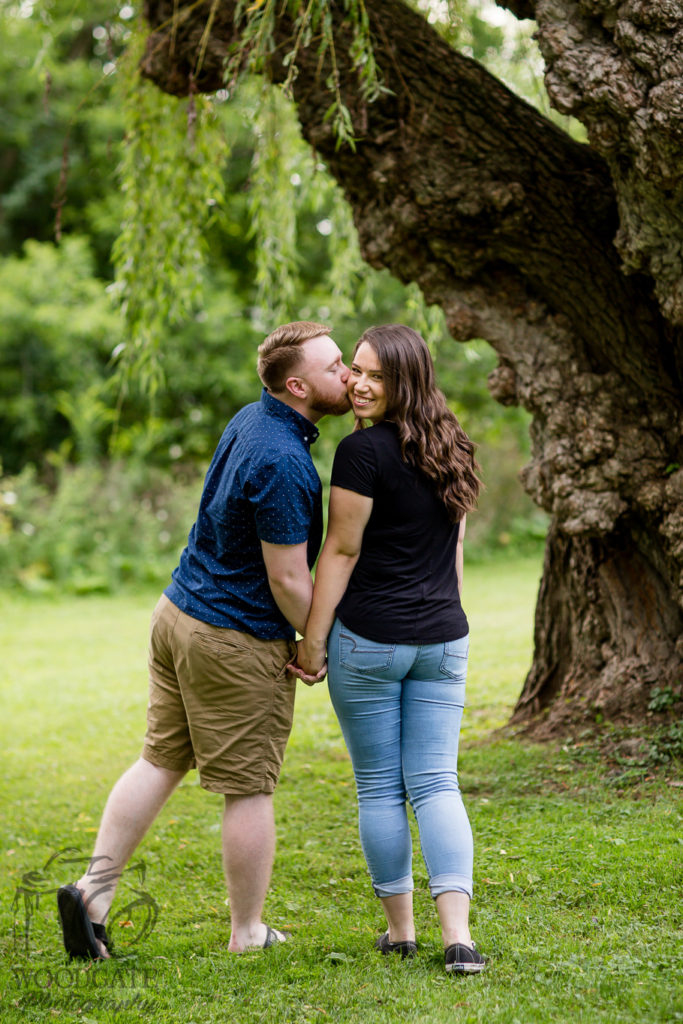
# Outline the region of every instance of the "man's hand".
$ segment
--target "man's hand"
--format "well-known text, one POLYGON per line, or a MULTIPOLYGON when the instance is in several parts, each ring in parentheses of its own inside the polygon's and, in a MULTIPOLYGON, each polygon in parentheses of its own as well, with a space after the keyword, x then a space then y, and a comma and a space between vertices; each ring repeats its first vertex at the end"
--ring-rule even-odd
POLYGON ((287 670, 292 674, 296 676, 304 682, 307 686, 312 686, 324 679, 327 673, 327 662, 325 662, 321 670, 315 675, 310 675, 304 672, 303 669, 299 667, 297 663, 294 662, 287 665, 287 670))
POLYGON ((308 649, 305 638, 297 642, 297 655, 296 660, 287 666, 288 671, 295 675, 308 685, 313 685, 323 679, 327 672, 327 664, 324 650, 314 652, 308 649))

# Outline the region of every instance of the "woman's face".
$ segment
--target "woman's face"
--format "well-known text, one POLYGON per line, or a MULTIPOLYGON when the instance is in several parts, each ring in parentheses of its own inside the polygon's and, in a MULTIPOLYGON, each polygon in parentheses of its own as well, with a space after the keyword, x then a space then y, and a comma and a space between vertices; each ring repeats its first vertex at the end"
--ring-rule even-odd
POLYGON ((347 386, 349 396, 355 415, 360 418, 368 419, 374 424, 385 418, 387 403, 383 379, 383 375, 377 355, 369 344, 364 342, 358 348, 353 359, 347 386))

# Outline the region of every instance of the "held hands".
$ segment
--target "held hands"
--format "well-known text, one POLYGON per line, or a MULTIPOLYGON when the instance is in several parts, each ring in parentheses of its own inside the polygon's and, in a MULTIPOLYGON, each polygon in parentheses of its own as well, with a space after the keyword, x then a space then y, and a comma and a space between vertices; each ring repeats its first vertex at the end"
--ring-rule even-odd
POLYGON ((311 686, 322 680, 327 672, 327 664, 324 651, 313 652, 308 650, 305 639, 297 642, 297 655, 296 660, 287 666, 288 671, 298 677, 307 685, 311 686))

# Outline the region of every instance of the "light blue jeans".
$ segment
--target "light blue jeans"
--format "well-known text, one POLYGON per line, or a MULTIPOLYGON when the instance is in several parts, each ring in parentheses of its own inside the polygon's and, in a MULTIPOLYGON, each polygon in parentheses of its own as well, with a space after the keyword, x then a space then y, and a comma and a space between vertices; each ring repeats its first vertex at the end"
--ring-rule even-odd
POLYGON ((349 630, 337 618, 328 639, 328 673, 330 694, 351 758, 358 792, 360 839, 375 891, 379 898, 412 891, 412 845, 405 799, 409 800, 416 816, 432 897, 454 890, 472 895, 473 842, 471 829, 458 786, 457 765, 459 734, 464 704, 469 637, 450 642, 424 645, 387 644, 370 641, 349 630))

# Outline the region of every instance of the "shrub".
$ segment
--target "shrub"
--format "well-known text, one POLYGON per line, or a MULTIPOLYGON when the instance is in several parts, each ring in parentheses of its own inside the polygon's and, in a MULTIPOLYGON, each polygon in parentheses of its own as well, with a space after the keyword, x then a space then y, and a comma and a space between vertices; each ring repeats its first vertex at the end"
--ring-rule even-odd
POLYGON ((29 466, 16 476, 0 478, 0 582, 34 591, 65 590, 71 592, 113 591, 126 582, 163 582, 170 577, 195 516, 201 481, 196 477, 183 478, 179 470, 173 475, 135 461, 60 467, 55 488, 51 489, 38 479, 35 469, 29 466))

